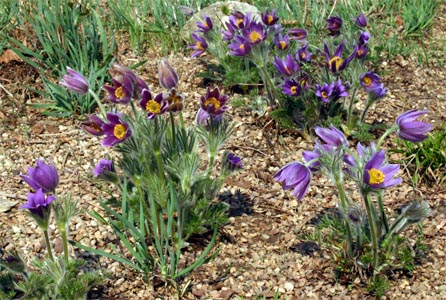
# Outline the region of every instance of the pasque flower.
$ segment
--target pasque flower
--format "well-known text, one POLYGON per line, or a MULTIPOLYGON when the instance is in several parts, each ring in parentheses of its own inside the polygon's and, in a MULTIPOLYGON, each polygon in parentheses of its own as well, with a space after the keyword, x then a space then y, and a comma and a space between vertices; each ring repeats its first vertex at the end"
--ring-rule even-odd
POLYGON ((327 25, 327 27, 325 27, 329 30, 329 34, 332 36, 339 36, 343 23, 342 19, 339 17, 333 16, 326 19, 327 25))
POLYGON ((308 50, 308 43, 306 43, 297 51, 296 56, 296 60, 300 61, 304 61, 307 62, 311 60, 312 53, 308 50))
POLYGON ((223 114, 227 109, 226 103, 228 98, 226 95, 221 95, 219 89, 215 88, 212 92, 208 86, 205 96, 201 96, 201 108, 211 115, 214 116, 223 114))
POLYGON ((380 84, 374 87, 369 89, 368 92, 369 98, 369 102, 373 102, 384 97, 387 93, 387 88, 385 88, 383 83, 380 83, 380 84))
POLYGON ((255 45, 259 44, 266 39, 267 35, 262 24, 257 22, 250 22, 249 26, 244 26, 246 27, 242 30, 242 34, 246 41, 248 41, 250 44, 255 45))
POLYGON ((58 83, 73 92, 83 95, 87 94, 87 93, 89 89, 89 84, 87 80, 83 75, 67 66, 67 74, 63 76, 61 81, 58 83))
POLYGON ((213 24, 211 18, 207 16, 203 16, 203 22, 197 22, 196 24, 198 28, 198 31, 205 33, 213 29, 213 24))
POLYGON ((275 174, 273 178, 278 181, 282 183, 282 187, 284 190, 293 189, 292 195, 297 197, 300 202, 308 190, 311 180, 311 172, 309 168, 302 164, 298 162, 291 162, 283 167, 275 174))
POLYGON ((382 189, 390 187, 401 183, 403 179, 399 178, 395 178, 395 176, 398 172, 400 167, 398 164, 387 164, 385 161, 385 150, 380 150, 372 155, 370 159, 365 165, 363 173, 363 179, 365 184, 369 187, 373 189, 382 189))
POLYGON ((294 59, 292 55, 288 54, 287 54, 286 58, 282 59, 276 56, 274 59, 273 65, 277 71, 277 72, 286 77, 290 77, 294 75, 299 69, 299 65, 298 64, 294 59))
POLYGON ((130 77, 124 77, 124 81, 122 82, 112 79, 113 86, 105 85, 101 88, 108 93, 107 99, 112 102, 118 104, 125 104, 129 103, 132 97, 133 84, 131 81, 130 77))
POLYGON ((342 97, 346 97, 348 96, 348 92, 347 91, 349 88, 350 87, 348 82, 344 83, 343 83, 341 79, 338 79, 337 81, 333 83, 333 88, 331 96, 331 100, 334 101, 342 97))
POLYGON ((315 94, 319 99, 325 103, 328 103, 333 90, 333 84, 330 84, 324 83, 322 86, 318 84, 316 84, 316 89, 315 94))
POLYGON ((191 55, 191 57, 196 57, 204 53, 208 47, 208 45, 205 38, 197 34, 193 33, 192 32, 192 37, 195 41, 195 43, 189 45, 189 48, 196 50, 191 55))
POLYGON ((287 34, 283 35, 280 33, 278 33, 274 39, 274 42, 276 46, 279 50, 285 50, 288 48, 289 44, 289 37, 287 34))
POLYGON ((344 70, 347 66, 353 59, 356 55, 356 51, 354 51, 345 59, 342 58, 342 54, 345 43, 345 42, 343 39, 336 49, 333 55, 331 55, 330 51, 327 44, 324 41, 324 52, 326 59, 327 63, 327 67, 334 73, 340 72, 340 71, 344 70))
POLYGON ((228 46, 231 51, 229 51, 230 56, 231 55, 238 56, 245 56, 250 53, 251 49, 251 45, 244 37, 240 36, 236 36, 232 42, 228 46))
POLYGON ((361 85, 367 92, 377 87, 381 84, 381 79, 379 75, 372 71, 370 71, 365 73, 364 73, 359 76, 359 80, 361 85))
POLYGON ((367 20, 365 15, 364 12, 361 12, 361 15, 354 19, 356 25, 358 25, 360 27, 367 27, 367 20))
POLYGON ((106 172, 113 172, 114 168, 113 167, 113 162, 110 160, 105 159, 101 159, 97 165, 95 167, 93 171, 93 175, 96 177, 100 176, 101 175, 105 175, 106 172))
POLYGON ((277 17, 276 14, 276 10, 272 10, 270 13, 269 9, 266 9, 265 13, 261 13, 261 18, 264 24, 268 26, 271 26, 277 23, 279 19, 278 15, 277 17))
POLYGON ((42 160, 38 158, 36 167, 28 167, 28 176, 25 175, 21 175, 21 178, 35 190, 42 189, 46 193, 50 192, 54 192, 55 189, 59 183, 59 176, 57 170, 53 164, 47 164, 42 160))
POLYGON ((47 224, 50 211, 50 203, 55 200, 55 196, 46 196, 40 187, 35 193, 28 193, 27 200, 28 202, 19 207, 23 209, 28 209, 32 216, 33 216, 40 226, 47 224))
POLYGON ((229 154, 228 152, 227 158, 226 165, 227 163, 227 168, 232 171, 243 168, 243 164, 240 157, 238 156, 237 156, 231 152, 229 154))
POLYGON ((153 119, 156 115, 160 115, 164 113, 167 109, 168 107, 168 103, 162 93, 159 94, 153 99, 151 92, 147 90, 143 90, 141 97, 140 105, 142 109, 144 109, 147 113, 147 118, 149 119, 153 119))
POLYGON ((179 80, 178 75, 173 67, 169 64, 167 60, 163 59, 162 59, 158 66, 158 75, 160 84, 163 88, 167 89, 171 89, 175 87, 178 83, 179 80))
POLYGON ((102 129, 106 137, 103 139, 102 144, 105 147, 110 147, 122 142, 124 142, 127 138, 131 136, 132 132, 128 124, 121 119, 120 114, 107 113, 106 117, 109 122, 102 125, 102 129))
POLYGON ((338 129, 332 125, 331 124, 329 128, 325 128, 317 126, 315 128, 315 132, 321 140, 330 146, 335 147, 343 146, 346 147, 348 146, 348 142, 344 134, 338 129))
POLYGON ((207 130, 212 124, 212 126, 216 126, 222 119, 223 118, 223 114, 218 115, 214 115, 211 120, 211 115, 204 110, 204 109, 200 107, 197 113, 195 120, 196 124, 199 125, 204 126, 207 130))
POLYGON ((284 83, 284 84, 281 85, 282 91, 282 93, 287 95, 290 96, 299 96, 301 93, 302 88, 300 83, 298 82, 293 78, 291 79, 286 79, 284 83))
POLYGON ((136 75, 133 71, 126 67, 115 63, 110 69, 109 72, 113 79, 121 85, 125 84, 128 89, 130 89, 130 97, 137 100, 139 96, 143 89, 149 89, 148 85, 143 79, 136 75))
POLYGON ((413 142, 421 142, 427 138, 426 134, 432 129, 432 125, 428 123, 421 121, 416 120, 421 116, 429 112, 426 110, 410 110, 397 117, 396 122, 397 127, 398 125, 397 135, 402 139, 413 142))
POLYGON ((100 136, 103 135, 102 126, 103 123, 104 125, 104 121, 99 117, 95 115, 91 114, 87 116, 87 120, 81 123, 83 129, 90 133, 91 134, 96 136, 100 136))
POLYGON ((307 32, 305 29, 299 28, 292 28, 288 30, 288 34, 291 40, 304 41, 305 41, 307 36, 307 32))

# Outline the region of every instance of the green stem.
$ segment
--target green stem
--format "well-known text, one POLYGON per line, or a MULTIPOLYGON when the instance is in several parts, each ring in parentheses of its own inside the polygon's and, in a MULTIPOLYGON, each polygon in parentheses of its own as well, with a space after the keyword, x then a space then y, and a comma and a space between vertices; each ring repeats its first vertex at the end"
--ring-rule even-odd
POLYGON ((347 125, 349 129, 353 129, 354 128, 352 122, 352 113, 353 105, 355 98, 356 93, 357 91, 357 87, 355 87, 352 93, 352 95, 350 99, 349 108, 348 106, 347 121, 347 125))
POLYGON ((54 262, 54 257, 52 252, 50 243, 49 239, 48 230, 46 229, 44 230, 42 230, 44 235, 46 245, 48 253, 48 256, 51 261, 54 262))
MULTIPOLYGON (((342 215, 345 216, 348 208, 348 201, 343 188, 340 176, 338 176, 335 181, 336 181, 336 187, 337 187, 340 199, 342 212, 342 215)), ((353 256, 352 244, 353 245, 352 233, 351 229, 350 224, 347 219, 343 217, 344 226, 345 226, 347 233, 347 258, 352 258, 353 256)))
POLYGON ((68 265, 69 259, 68 241, 67 236, 67 229, 66 231, 67 226, 65 223, 64 228, 61 229, 61 236, 63 244, 64 250, 64 260, 66 265, 68 265))
POLYGON ((378 197, 377 198, 380 211, 380 213, 381 219, 385 229, 385 233, 387 233, 389 231, 389 227, 387 218, 385 212, 383 202, 383 192, 381 189, 378 193, 378 197))
POLYGON ((269 75, 265 64, 263 63, 256 63, 258 69, 263 82, 268 95, 268 102, 269 106, 274 107, 275 103, 275 100, 279 98, 278 97, 275 92, 273 83, 270 76, 269 75))
POLYGON ((398 127, 397 126, 393 126, 391 127, 385 131, 381 137, 379 139, 376 146, 377 149, 381 149, 380 148, 382 144, 382 143, 386 137, 398 129, 398 127))
POLYGON ((164 173, 164 171, 162 161, 160 150, 155 150, 155 154, 157 165, 158 173, 160 180, 165 180, 164 173))
POLYGON ((89 93, 94 99, 99 108, 104 119, 106 118, 106 112, 107 112, 101 101, 98 96, 93 90, 89 89, 88 91, 89 93))
POLYGON ((376 218, 376 213, 375 215, 373 211, 374 209, 372 202, 370 198, 370 193, 366 193, 364 200, 365 201, 369 224, 371 237, 372 247, 372 252, 373 258, 372 263, 372 267, 373 273, 376 269, 378 264, 378 239, 377 235, 376 218))
POLYGON ((171 124, 171 131, 174 149, 176 149, 176 141, 175 126, 174 117, 172 112, 170 112, 169 115, 170 120, 171 124))

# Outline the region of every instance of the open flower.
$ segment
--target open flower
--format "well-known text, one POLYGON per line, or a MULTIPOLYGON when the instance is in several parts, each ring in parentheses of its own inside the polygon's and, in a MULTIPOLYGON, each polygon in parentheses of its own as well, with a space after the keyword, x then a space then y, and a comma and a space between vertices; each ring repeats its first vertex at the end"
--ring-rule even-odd
POLYGON ((280 33, 278 33, 274 39, 274 42, 276 46, 279 50, 285 50, 288 48, 289 44, 289 37, 287 34, 283 35, 280 33))
POLYGON ((329 99, 333 91, 333 84, 330 84, 324 83, 322 86, 318 84, 316 84, 316 89, 315 94, 319 99, 325 103, 329 103, 329 99))
POLYGON ((22 179, 35 190, 42 189, 46 193, 50 192, 54 192, 55 189, 59 183, 59 176, 57 170, 53 164, 46 164, 43 160, 39 159, 37 161, 37 166, 33 168, 28 166, 28 176, 24 175, 20 175, 22 179))
POLYGON ((331 84, 333 84, 333 88, 331 96, 331 100, 334 101, 342 97, 346 97, 348 96, 348 92, 347 91, 349 88, 350 87, 348 82, 347 82, 344 84, 341 79, 339 79, 335 82, 331 84))
POLYGON ((367 92, 374 88, 375 88, 381 84, 381 79, 379 75, 372 71, 369 71, 369 72, 361 74, 359 77, 359 80, 361 85, 367 92))
POLYGON ((205 38, 197 34, 193 33, 192 36, 192 37, 195 41, 195 43, 189 45, 189 48, 196 50, 191 55, 191 57, 197 57, 204 53, 208 47, 208 45, 205 38))
POLYGON ((91 134, 96 136, 100 136, 103 135, 102 126, 103 123, 104 125, 104 121, 99 117, 95 115, 91 114, 87 116, 87 120, 81 123, 82 128, 91 134))
POLYGON ((385 159, 385 150, 381 150, 376 152, 365 165, 363 173, 363 179, 365 184, 369 187, 373 189, 382 189, 390 187, 401 183, 403 179, 393 177, 398 173, 400 166, 397 164, 386 164, 385 159))
POLYGON ((283 95, 284 94, 290 96, 299 96, 301 93, 302 88, 300 83, 298 82, 294 79, 286 79, 284 83, 284 84, 281 85, 283 95))
POLYGON ((128 124, 121 119, 120 114, 107 113, 106 117, 109 122, 102 125, 102 129, 106 137, 103 139, 102 144, 105 147, 110 147, 122 142, 124 142, 127 138, 131 136, 132 132, 128 124))
POLYGON ((349 63, 353 60, 356 55, 356 51, 354 51, 345 59, 342 58, 342 54, 345 43, 343 39, 336 49, 333 55, 331 55, 330 51, 327 44, 324 41, 324 53, 326 58, 327 66, 333 73, 336 73, 341 71, 345 69, 349 63))
POLYGON ((418 121, 417 118, 429 112, 426 110, 410 110, 397 117, 396 122, 397 127, 398 125, 397 135, 402 139, 413 142, 421 142, 427 138, 426 134, 432 129, 432 125, 428 123, 422 121, 418 121))
POLYGON ((329 34, 332 36, 339 36, 343 23, 342 19, 339 17, 333 16, 326 19, 327 25, 327 30, 329 30, 329 34))
POLYGON ((105 85, 101 88, 108 93, 107 99, 112 102, 118 104, 126 104, 130 102, 132 95, 133 85, 130 78, 128 77, 124 77, 124 81, 123 82, 119 82, 116 80, 112 79, 113 86, 105 85))
POLYGON ((89 84, 87 80, 83 75, 67 66, 67 74, 63 76, 61 81, 58 83, 71 91, 79 94, 84 95, 88 92, 89 88, 89 84))
POLYGON ((213 29, 213 24, 211 18, 207 16, 203 16, 203 22, 198 22, 196 23, 199 32, 203 32, 204 33, 209 31, 213 29))
POLYGON ((204 109, 200 107, 198 111, 195 119, 195 123, 198 125, 204 126, 208 131, 210 127, 211 126, 215 126, 222 120, 223 116, 223 114, 218 115, 214 115, 211 119, 211 115, 204 110, 204 109))
POLYGON ((274 59, 273 65, 277 71, 279 73, 284 76, 288 77, 292 76, 299 70, 299 66, 295 61, 292 55, 288 54, 287 54, 286 58, 282 59, 276 56, 274 59))
POLYGON ((297 51, 296 56, 296 60, 301 61, 303 61, 307 62, 311 60, 312 53, 309 51, 308 50, 308 43, 306 43, 297 51))
POLYGON ((50 204, 55 200, 55 196, 46 196, 40 187, 35 193, 28 193, 27 200, 28 202, 19 207, 23 209, 28 209, 31 215, 42 228, 46 229, 48 224, 48 220, 50 213, 50 204))
POLYGON ((205 96, 201 96, 200 101, 201 99, 201 108, 211 115, 214 116, 223 114, 227 109, 226 103, 228 98, 226 95, 220 95, 220 92, 218 88, 215 88, 212 92, 208 86, 205 96))
POLYGON ((231 51, 229 51, 230 56, 231 55, 238 56, 245 56, 251 52, 251 47, 250 43, 243 37, 241 36, 236 36, 232 42, 228 46, 231 51))
POLYGON ((158 75, 160 84, 163 88, 167 89, 171 89, 175 87, 178 83, 179 79, 177 74, 174 68, 169 64, 167 60, 163 59, 162 59, 158 66, 158 75))
POLYGON ((273 178, 278 181, 282 183, 282 187, 284 190, 293 189, 293 196, 297 196, 298 200, 300 202, 308 190, 311 180, 311 172, 309 168, 302 164, 298 162, 291 162, 283 167, 275 174, 273 178))
POLYGON ((249 25, 242 30, 243 37, 252 45, 256 45, 260 43, 264 40, 265 40, 267 35, 264 29, 262 24, 257 22, 251 22, 249 25))
POLYGON ((140 105, 142 109, 144 109, 147 113, 147 118, 149 119, 153 119, 156 115, 160 115, 164 113, 167 109, 168 107, 168 103, 164 97, 162 93, 158 94, 153 100, 152 94, 147 90, 143 90, 141 97, 140 105))
POLYGON ((279 19, 280 18, 276 16, 276 10, 272 10, 270 13, 269 9, 266 9, 265 13, 261 13, 261 18, 264 24, 268 26, 271 26, 277 23, 279 19))

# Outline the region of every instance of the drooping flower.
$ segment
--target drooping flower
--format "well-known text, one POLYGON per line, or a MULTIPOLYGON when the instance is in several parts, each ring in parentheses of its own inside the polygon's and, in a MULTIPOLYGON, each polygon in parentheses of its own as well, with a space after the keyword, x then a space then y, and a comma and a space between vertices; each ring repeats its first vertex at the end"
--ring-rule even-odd
POLYGON ((251 49, 251 45, 250 44, 244 37, 240 36, 236 36, 232 42, 228 46, 231 51, 229 51, 230 56, 231 55, 238 56, 245 56, 250 53, 251 49))
POLYGON ((279 19, 277 15, 276 14, 276 10, 272 10, 270 13, 269 9, 266 9, 265 13, 261 13, 261 18, 263 22, 266 26, 271 26, 277 23, 279 19))
POLYGON ((231 152, 227 154, 227 163, 228 169, 232 171, 240 169, 243 167, 243 164, 240 157, 238 156, 237 156, 231 152))
POLYGON ((148 85, 143 79, 136 75, 133 71, 126 67, 115 63, 109 70, 110 75, 112 76, 112 80, 114 80, 121 85, 125 83, 130 90, 130 97, 134 99, 138 99, 143 89, 149 89, 148 85))
POLYGON ((385 161, 385 150, 381 150, 376 152, 365 165, 363 173, 363 179, 365 184, 369 187, 373 189, 382 189, 390 187, 401 183, 403 179, 399 178, 395 178, 395 176, 398 172, 400 167, 398 164, 387 164, 385 161))
POLYGON ((275 174, 273 178, 278 181, 282 183, 282 187, 284 190, 293 189, 292 195, 297 197, 300 202, 304 196, 307 192, 311 181, 311 172, 309 168, 302 164, 298 162, 291 162, 283 167, 275 174))
POLYGON ((278 33, 274 39, 274 42, 276 46, 279 50, 285 50, 288 48, 289 44, 289 37, 287 34, 283 35, 280 32, 279 35, 278 33))
POLYGON ((214 116, 223 114, 227 109, 226 103, 228 99, 229 98, 225 95, 220 94, 219 88, 215 88, 212 92, 208 86, 205 96, 201 96, 200 101, 201 99, 201 108, 211 115, 214 116))
POLYGON ((106 172, 113 172, 114 170, 113 166, 113 162, 110 160, 105 159, 101 159, 97 165, 95 167, 93 171, 93 175, 96 177, 100 176, 101 175, 105 175, 106 172))
POLYGON ((27 200, 28 202, 19 207, 23 209, 28 209, 31 214, 40 225, 47 223, 50 211, 50 204, 55 200, 55 196, 46 196, 40 187, 35 193, 28 193, 27 200))
POLYGON ((151 92, 147 90, 143 90, 141 97, 140 105, 143 110, 147 112, 147 119, 151 119, 155 118, 156 115, 160 115, 164 113, 167 109, 168 107, 168 103, 165 98, 164 98, 162 93, 159 94, 153 99, 151 92))
POLYGON ((195 43, 189 45, 189 48, 196 50, 191 55, 192 58, 197 57, 204 53, 208 47, 208 45, 205 38, 197 34, 193 33, 192 32, 192 37, 195 41, 195 43))
POLYGON ((330 97, 333 91, 333 84, 330 84, 324 83, 322 86, 318 84, 316 84, 316 89, 315 94, 319 99, 325 103, 328 103, 330 99, 330 97))
POLYGON ((281 85, 282 90, 282 94, 283 93, 289 96, 299 96, 301 93, 302 88, 301 87, 300 83, 299 83, 293 78, 291 79, 286 79, 284 83, 284 84, 281 85))
POLYGON ((116 80, 112 79, 113 86, 105 85, 101 88, 108 93, 107 99, 112 102, 118 104, 126 104, 130 102, 132 95, 133 85, 129 77, 124 77, 124 81, 123 82, 119 82, 116 80))
POLYGON ((106 117, 109 122, 102 125, 102 129, 105 135, 105 137, 102 142, 103 147, 111 147, 119 143, 124 142, 127 138, 131 136, 132 132, 128 124, 121 119, 120 114, 106 113, 106 117))
POLYGON ((348 146, 348 142, 345 136, 342 131, 341 131, 332 125, 331 124, 329 128, 325 128, 317 126, 315 128, 315 132, 321 140, 331 147, 337 147, 335 148, 342 146, 346 147, 348 146))
POLYGON ((63 76, 61 81, 59 83, 60 85, 65 87, 71 91, 82 95, 88 94, 87 93, 89 89, 89 84, 87 80, 83 75, 67 66, 67 74, 63 76))
POLYGON ((343 23, 342 19, 339 17, 333 16, 326 19, 327 25, 327 27, 326 27, 329 32, 330 35, 335 37, 340 35, 340 33, 343 23))
POLYGON ((368 42, 370 38, 370 33, 366 31, 361 31, 360 36, 358 40, 358 44, 360 45, 364 45, 368 44, 368 42))
POLYGON ((288 29, 288 34, 291 40, 304 41, 305 41, 307 36, 307 32, 305 29, 299 28, 290 28, 292 29, 288 29))
POLYGON ((204 15, 203 18, 203 22, 197 22, 196 24, 198 28, 198 31, 201 32, 205 33, 213 29, 213 25, 212 21, 210 17, 204 15))
POLYGON ((360 27, 367 27, 367 20, 365 15, 364 12, 361 12, 361 15, 354 19, 356 25, 358 25, 360 27))
POLYGON ((381 79, 379 75, 372 71, 369 71, 369 72, 362 74, 359 76, 359 80, 361 85, 367 92, 372 89, 380 85, 381 81, 381 79))
POLYGON ((308 50, 308 43, 306 43, 297 51, 296 56, 296 60, 300 61, 304 61, 307 62, 311 60, 312 53, 308 50))
POLYGON ((35 190, 42 189, 46 193, 53 192, 59 183, 59 176, 57 170, 53 164, 47 164, 42 160, 38 158, 36 167, 28 167, 28 176, 24 175, 20 175, 23 180, 35 190))
POLYGON ((273 65, 277 71, 279 73, 284 76, 289 77, 293 76, 299 69, 299 65, 295 62, 294 57, 289 54, 287 54, 286 58, 282 59, 276 56, 274 59, 273 65))
POLYGON ((385 84, 381 83, 369 89, 368 92, 369 99, 367 100, 373 102, 386 96, 388 89, 384 87, 384 85, 385 84))
POLYGON ((242 34, 246 41, 248 41, 251 45, 255 45, 259 44, 266 39, 267 35, 262 24, 257 22, 252 22, 242 30, 242 34))
POLYGON ((327 44, 324 41, 324 52, 326 59, 326 64, 329 69, 334 73, 340 72, 340 71, 344 70, 347 66, 353 59, 356 55, 356 51, 354 51, 345 59, 342 58, 342 54, 345 43, 345 42, 343 39, 336 49, 334 54, 332 56, 331 54, 327 44))
POLYGON ((102 125, 105 122, 99 117, 95 115, 91 114, 87 116, 87 120, 81 123, 82 128, 91 134, 97 136, 103 136, 102 125))
POLYGON ((404 113, 397 117, 396 122, 397 127, 398 125, 397 135, 402 139, 413 142, 421 142, 427 138, 426 134, 432 129, 432 125, 428 123, 422 121, 416 120, 421 116, 429 112, 426 110, 417 110, 413 109, 415 110, 410 110, 404 113))
POLYGON ((179 80, 178 75, 174 68, 169 64, 167 60, 163 59, 159 62, 158 69, 158 75, 160 84, 163 88, 167 89, 171 89, 175 87, 177 85, 179 80))

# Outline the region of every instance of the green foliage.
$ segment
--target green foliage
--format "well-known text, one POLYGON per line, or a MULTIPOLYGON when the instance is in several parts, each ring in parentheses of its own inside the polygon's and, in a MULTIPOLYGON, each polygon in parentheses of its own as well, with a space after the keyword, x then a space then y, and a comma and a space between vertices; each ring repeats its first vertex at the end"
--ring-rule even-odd
POLYGON ((108 39, 100 17, 101 13, 97 11, 101 8, 90 1, 87 5, 76 4, 68 0, 39 0, 39 1, 23 2, 18 17, 21 28, 32 28, 34 31, 28 31, 27 40, 32 43, 28 46, 16 39, 9 37, 9 42, 19 56, 25 61, 37 69, 40 73, 45 90, 43 91, 37 90, 44 98, 50 100, 50 103, 41 105, 37 104, 32 106, 45 109, 46 114, 61 116, 65 116, 75 113, 85 114, 93 111, 95 107, 95 100, 90 96, 84 97, 70 93, 64 88, 58 85, 57 81, 66 73, 66 67, 68 66, 86 76, 90 83, 91 90, 99 92, 104 79, 108 77, 107 70, 112 61, 113 41, 108 39))
POLYGON ((18 13, 18 4, 16 1, 4 0, 0 0, 0 26, 1 30, 0 35, 0 54, 2 54, 7 44, 7 42, 9 31, 15 27, 17 21, 15 17, 18 13))
POLYGON ((446 177, 446 125, 444 125, 442 129, 432 131, 424 141, 419 143, 410 143, 410 142, 398 139, 397 141, 398 147, 391 151, 402 154, 400 162, 408 172, 412 180, 412 184, 416 186, 421 182, 429 184, 440 184, 444 182, 446 177))

